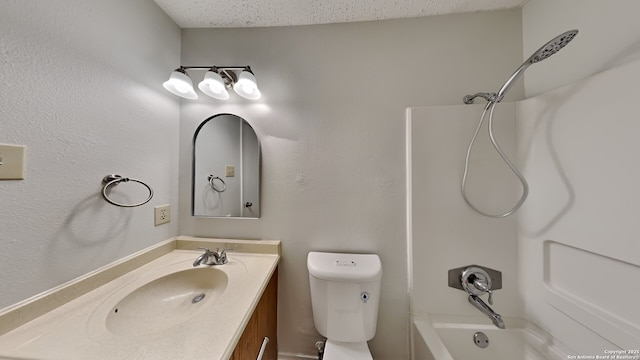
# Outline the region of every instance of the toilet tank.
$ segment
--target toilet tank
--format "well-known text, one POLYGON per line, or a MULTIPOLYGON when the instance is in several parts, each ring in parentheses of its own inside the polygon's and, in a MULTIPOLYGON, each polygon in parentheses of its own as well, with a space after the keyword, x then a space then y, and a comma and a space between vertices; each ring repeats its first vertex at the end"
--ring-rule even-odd
POLYGON ((381 262, 379 256, 374 254, 357 254, 314 252, 310 252, 307 259, 314 323, 319 333, 331 340, 346 342, 361 342, 370 340, 374 337, 376 330, 382 272, 381 262))

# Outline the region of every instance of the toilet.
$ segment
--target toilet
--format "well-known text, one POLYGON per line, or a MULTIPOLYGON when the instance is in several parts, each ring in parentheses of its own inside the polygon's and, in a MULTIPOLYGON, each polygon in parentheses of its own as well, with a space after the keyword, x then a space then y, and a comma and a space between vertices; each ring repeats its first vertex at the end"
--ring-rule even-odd
POLYGON ((382 272, 381 262, 379 256, 374 254, 355 254, 320 252, 309 252, 307 259, 314 323, 317 331, 327 339, 325 344, 323 360, 373 360, 367 342, 374 337, 376 330, 382 272))

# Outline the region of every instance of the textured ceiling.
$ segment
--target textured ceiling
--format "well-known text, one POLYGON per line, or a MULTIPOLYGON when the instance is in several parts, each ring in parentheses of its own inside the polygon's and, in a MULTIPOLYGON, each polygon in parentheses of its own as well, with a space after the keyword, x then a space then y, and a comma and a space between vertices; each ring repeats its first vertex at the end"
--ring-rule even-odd
POLYGON ((433 15, 513 8, 522 6, 527 0, 153 0, 182 28, 214 28, 283 26, 351 22, 426 16, 433 15))

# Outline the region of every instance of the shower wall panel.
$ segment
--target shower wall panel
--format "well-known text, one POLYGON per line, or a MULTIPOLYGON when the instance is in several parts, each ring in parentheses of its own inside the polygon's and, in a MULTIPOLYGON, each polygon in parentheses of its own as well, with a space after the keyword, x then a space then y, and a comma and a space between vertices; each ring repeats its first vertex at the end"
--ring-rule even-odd
POLYGON ((523 172, 530 185, 530 197, 518 213, 519 290, 527 317, 540 325, 577 354, 588 356, 606 355, 606 351, 615 349, 636 350, 640 348, 640 312, 637 307, 640 290, 640 231, 639 227, 640 171, 636 165, 640 151, 637 95, 640 82, 640 61, 634 61, 561 88, 518 103, 518 153, 523 172))

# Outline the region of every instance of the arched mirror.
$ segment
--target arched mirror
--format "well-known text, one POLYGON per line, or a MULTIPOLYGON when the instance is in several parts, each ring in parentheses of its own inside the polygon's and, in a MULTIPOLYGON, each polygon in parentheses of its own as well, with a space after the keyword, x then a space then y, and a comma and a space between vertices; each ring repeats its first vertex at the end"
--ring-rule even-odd
POLYGON ((260 182, 260 144, 257 136, 251 125, 242 118, 232 114, 219 114, 211 117, 202 122, 195 132, 193 140, 192 208, 192 215, 206 217, 245 218, 258 218, 260 214, 260 200, 259 196, 260 182))

